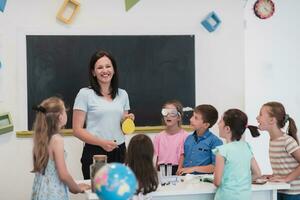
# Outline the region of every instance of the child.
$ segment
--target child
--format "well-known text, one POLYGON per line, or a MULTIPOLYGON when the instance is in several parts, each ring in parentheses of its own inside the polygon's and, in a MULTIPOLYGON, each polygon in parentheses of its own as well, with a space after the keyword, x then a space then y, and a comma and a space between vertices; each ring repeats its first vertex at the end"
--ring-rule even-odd
MULTIPOLYGON (((251 184, 253 179, 254 180, 262 175, 248 143, 244 141, 240 141, 243 134, 247 126, 248 119, 245 113, 237 109, 230 109, 225 112, 218 124, 220 137, 226 139, 227 144, 217 147, 213 151, 216 155, 216 163, 214 175, 214 183, 218 188, 214 199, 217 200, 221 199, 224 200, 232 200, 236 199, 251 200, 251 184), (251 170, 252 172, 252 178, 251 177, 251 170)), ((257 130, 250 128, 251 134, 254 135, 258 135, 257 130)))
POLYGON ((271 164, 273 171, 273 176, 269 177, 271 181, 288 182, 292 187, 288 190, 278 190, 278 199, 300 199, 300 149, 297 136, 297 129, 294 121, 286 112, 284 107, 281 103, 277 102, 269 102, 263 105, 257 118, 259 125, 258 127, 260 130, 269 132, 270 137, 269 148, 269 153, 271 164), (282 129, 286 124, 288 121, 288 127, 286 134, 282 129))
POLYGON ((147 136, 142 134, 138 134, 131 138, 128 146, 126 158, 126 164, 132 169, 135 174, 138 181, 138 185, 137 195, 134 196, 133 200, 151 199, 151 196, 147 195, 149 193, 156 190, 158 186, 158 175, 153 163, 154 150, 153 145, 151 139, 147 136))
POLYGON ((163 107, 161 112, 163 116, 163 122, 165 125, 165 130, 160 133, 154 137, 154 148, 155 156, 157 159, 157 165, 163 164, 167 165, 168 164, 172 164, 172 175, 175 175, 178 169, 178 165, 182 166, 183 160, 181 155, 183 154, 183 148, 184 142, 188 134, 185 130, 181 128, 183 112, 183 108, 181 103, 176 100, 172 100, 165 103, 163 107))
POLYGON ((90 187, 85 184, 77 184, 68 172, 65 161, 65 156, 63 138, 59 132, 66 123, 67 119, 66 111, 64 103, 60 98, 52 97, 45 100, 38 106, 33 109, 36 110, 36 118, 34 123, 33 154, 33 171, 35 174, 31 200, 69 200, 68 189, 73 193, 82 193, 90 187))
POLYGON ((179 175, 190 173, 196 174, 203 173, 213 173, 215 161, 215 157, 212 151, 215 147, 223 144, 221 140, 211 132, 209 130, 216 122, 218 118, 218 113, 216 109, 211 105, 204 104, 197 106, 194 110, 193 115, 190 120, 190 125, 195 131, 190 135, 186 138, 184 145, 184 156, 183 168, 180 168, 177 173, 179 175))

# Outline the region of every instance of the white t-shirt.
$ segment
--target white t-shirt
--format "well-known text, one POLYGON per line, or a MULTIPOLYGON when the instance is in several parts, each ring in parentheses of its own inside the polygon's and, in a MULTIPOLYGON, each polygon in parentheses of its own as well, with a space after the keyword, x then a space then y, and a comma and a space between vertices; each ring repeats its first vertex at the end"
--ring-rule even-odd
POLYGON ((125 142, 125 138, 122 132, 121 127, 121 122, 124 112, 130 110, 128 95, 126 91, 122 89, 118 89, 118 93, 113 101, 108 101, 103 97, 96 94, 93 89, 86 88, 82 88, 77 95, 74 104, 73 110, 81 110, 86 112, 86 127, 87 131, 96 136, 103 139, 110 140, 115 140, 118 145, 125 142))

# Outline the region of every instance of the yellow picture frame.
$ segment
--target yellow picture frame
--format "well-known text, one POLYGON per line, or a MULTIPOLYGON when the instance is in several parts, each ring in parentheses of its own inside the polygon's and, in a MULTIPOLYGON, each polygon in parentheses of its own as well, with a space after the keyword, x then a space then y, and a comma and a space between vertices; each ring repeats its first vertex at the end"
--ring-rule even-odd
POLYGON ((65 0, 63 4, 60 8, 58 12, 56 17, 61 21, 67 24, 68 24, 72 23, 73 20, 75 15, 76 15, 79 10, 80 6, 80 3, 74 0, 65 0), (69 5, 73 5, 76 7, 73 10, 73 11, 70 17, 65 19, 64 14, 68 6, 71 6, 69 5))

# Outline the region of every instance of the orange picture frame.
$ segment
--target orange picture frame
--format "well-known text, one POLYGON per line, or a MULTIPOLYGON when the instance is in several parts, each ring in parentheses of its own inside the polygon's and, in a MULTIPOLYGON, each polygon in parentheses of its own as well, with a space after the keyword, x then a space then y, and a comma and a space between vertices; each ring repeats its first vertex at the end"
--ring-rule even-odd
POLYGON ((63 4, 60 8, 58 12, 56 17, 61 21, 67 24, 73 23, 72 22, 73 20, 75 15, 76 15, 79 10, 80 6, 80 3, 74 0, 65 0, 63 4), (64 15, 65 12, 68 7, 69 6, 74 6, 73 12, 72 13, 69 18, 66 18, 64 15))

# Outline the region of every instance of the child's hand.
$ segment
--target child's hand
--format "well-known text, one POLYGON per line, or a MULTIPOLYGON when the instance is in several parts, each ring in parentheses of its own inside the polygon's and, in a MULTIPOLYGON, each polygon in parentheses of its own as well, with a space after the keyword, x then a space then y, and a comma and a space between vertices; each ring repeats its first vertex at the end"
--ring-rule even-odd
POLYGON ((129 114, 124 114, 123 117, 123 121, 128 118, 132 119, 134 122, 135 117, 133 113, 127 113, 129 114))
POLYGON ((82 192, 82 193, 87 190, 91 189, 91 186, 89 184, 83 183, 79 183, 78 185, 82 192))
POLYGON ((182 168, 178 168, 176 172, 176 175, 182 175, 180 173, 182 168))
POLYGON ((179 175, 185 174, 189 174, 194 172, 194 171, 193 167, 189 167, 187 168, 183 168, 179 169, 178 173, 179 171, 179 175))
POLYGON ((185 168, 180 168, 179 170, 179 167, 176 173, 176 175, 182 175, 183 173, 183 169, 185 168))
POLYGON ((274 176, 272 175, 262 175, 262 176, 258 178, 260 179, 264 179, 268 180, 272 178, 274 176))
POLYGON ((272 176, 269 180, 269 181, 274 182, 288 182, 287 177, 285 176, 281 176, 276 175, 272 176))

